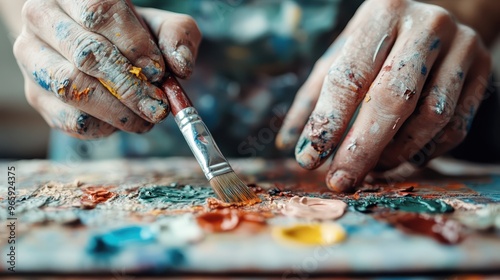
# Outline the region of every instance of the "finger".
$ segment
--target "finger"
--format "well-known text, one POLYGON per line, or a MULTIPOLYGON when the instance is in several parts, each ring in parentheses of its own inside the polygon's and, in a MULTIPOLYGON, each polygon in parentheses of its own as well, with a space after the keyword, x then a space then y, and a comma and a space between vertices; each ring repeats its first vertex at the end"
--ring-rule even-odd
MULTIPOLYGON (((427 26, 423 24, 410 30, 404 28, 404 22, 399 27, 400 33, 382 69, 367 94, 368 98, 361 108, 355 122, 339 148, 329 170, 327 177, 327 185, 333 190, 339 192, 349 191, 365 177, 368 171, 374 167, 383 150, 409 116, 413 112, 428 73, 431 69, 439 53, 439 49, 432 49, 438 39, 444 44, 448 44, 451 39, 449 30, 453 30, 455 24, 449 13, 439 8, 435 8, 434 15, 428 18, 421 14, 412 15, 414 21, 424 20, 431 21, 427 26)), ((426 12, 431 12, 429 7, 426 12)))
POLYGON ((38 111, 49 125, 51 127, 60 130, 73 137, 81 139, 94 139, 109 136, 117 129, 115 127, 94 117, 59 100, 55 97, 44 93, 44 89, 30 79, 25 79, 25 90, 28 103, 38 111))
POLYGON ((397 18, 393 13, 399 12, 397 7, 384 6, 379 9, 382 13, 373 11, 373 5, 386 4, 387 1, 382 2, 372 1, 366 3, 356 15, 356 21, 360 23, 348 37, 337 59, 334 61, 324 79, 319 99, 298 141, 295 152, 298 163, 304 168, 313 169, 321 165, 333 151, 340 140, 359 103, 363 98, 375 76, 379 70, 395 38, 397 18), (374 22, 373 18, 379 19, 374 22))
POLYGON ((96 78, 106 87, 108 91, 139 116, 144 116, 146 120, 155 123, 162 121, 167 115, 169 111, 168 100, 163 92, 145 80, 139 69, 133 66, 110 42, 100 35, 87 31, 77 24, 51 2, 44 2, 38 5, 25 5, 24 14, 27 19, 28 30, 47 43, 75 65, 76 68, 86 74, 96 78), (60 39, 60 35, 54 27, 61 22, 65 23, 67 32, 64 36, 64 40, 60 39), (52 17, 44 17, 49 11, 52 17))
POLYGON ((449 50, 442 53, 442 59, 437 65, 433 67, 433 76, 431 80, 427 82, 426 87, 422 94, 423 98, 414 114, 408 120, 397 134, 394 139, 386 148, 382 154, 379 164, 381 170, 387 170, 395 167, 403 162, 407 161, 415 154, 439 132, 446 126, 452 117, 464 83, 464 77, 467 77, 469 69, 479 49, 479 39, 476 34, 472 29, 461 26, 458 30, 449 50))
POLYGON ((425 166, 429 160, 444 154, 457 146, 464 140, 472 124, 473 119, 478 108, 484 99, 485 91, 488 85, 488 76, 490 75, 492 64, 491 57, 488 51, 483 46, 478 50, 478 55, 474 61, 465 80, 462 93, 458 101, 457 106, 451 121, 418 152, 411 157, 410 163, 417 166, 425 166))
MULTIPOLYGON (((365 24, 363 17, 355 17, 349 23, 335 41, 330 46, 314 66, 308 78, 302 87, 298 91, 293 103, 284 120, 281 128, 276 139, 276 145, 279 149, 286 150, 290 149, 297 143, 300 133, 304 128, 307 119, 312 112, 318 100, 325 76, 328 72, 328 70, 338 56, 345 44, 346 40, 358 26, 365 24)), ((386 36, 379 42, 372 58, 374 61, 382 49, 388 47, 387 36, 386 36)))
MULTIPOLYGON (((109 42, 117 47, 120 52, 124 56, 134 65, 141 68, 142 73, 152 82, 157 82, 163 77, 165 66, 161 53, 148 29, 144 28, 130 6, 125 1, 119 0, 109 0, 105 1, 97 0, 76 1, 72 0, 57 0, 60 7, 77 23, 81 26, 85 27, 88 31, 99 34, 106 38, 109 42)), ((70 31, 68 24, 63 21, 57 21, 55 27, 58 34, 63 39, 70 31)))
POLYGON ((22 35, 16 42, 14 48, 16 57, 24 69, 26 73, 33 73, 26 77, 33 80, 45 90, 37 90, 35 94, 50 94, 50 90, 53 96, 67 104, 91 115, 110 124, 119 129, 131 132, 142 133, 150 130, 153 125, 135 114, 118 100, 108 93, 105 87, 97 80, 80 71, 49 46, 41 42, 38 38, 28 35, 22 35))
POLYGON ((285 118, 276 139, 276 145, 279 149, 286 150, 291 149, 296 144, 299 137, 299 132, 303 129, 308 116, 312 113, 314 106, 318 100, 324 77, 328 70, 328 69, 337 56, 339 50, 345 42, 344 37, 339 37, 329 48, 321 58, 316 63, 307 80, 297 93, 292 105, 285 118))
POLYGON ((202 37, 201 33, 196 23, 192 17, 186 15, 174 13, 166 11, 162 11, 155 9, 141 8, 136 10, 141 14, 153 33, 158 39, 159 46, 169 67, 175 75, 181 78, 186 78, 190 76, 193 70, 194 65, 198 50, 202 37))

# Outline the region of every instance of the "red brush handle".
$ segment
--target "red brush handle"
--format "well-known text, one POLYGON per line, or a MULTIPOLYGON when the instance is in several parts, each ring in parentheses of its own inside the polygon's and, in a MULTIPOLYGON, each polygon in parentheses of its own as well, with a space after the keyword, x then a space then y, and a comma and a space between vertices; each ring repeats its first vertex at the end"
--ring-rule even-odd
POLYGON ((171 111, 174 116, 180 111, 188 107, 193 107, 192 103, 178 82, 173 75, 169 75, 163 83, 162 82, 161 88, 166 94, 168 100, 170 104, 171 111))

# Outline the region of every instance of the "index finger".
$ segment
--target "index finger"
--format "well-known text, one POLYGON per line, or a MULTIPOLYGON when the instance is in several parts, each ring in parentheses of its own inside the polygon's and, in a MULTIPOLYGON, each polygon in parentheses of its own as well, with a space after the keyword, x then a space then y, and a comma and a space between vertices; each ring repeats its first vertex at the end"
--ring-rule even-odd
MULTIPOLYGON (((107 1, 95 0, 78 1, 70 0, 57 0, 60 7, 76 22, 90 31, 101 35, 117 47, 120 52, 135 66, 142 68, 142 73, 147 77, 150 82, 155 82, 160 80, 164 76, 165 65, 162 55, 151 34, 141 23, 132 9, 125 1, 117 0, 105 0, 107 1)), ((62 21, 59 26, 62 35, 66 32, 67 28, 62 21)))

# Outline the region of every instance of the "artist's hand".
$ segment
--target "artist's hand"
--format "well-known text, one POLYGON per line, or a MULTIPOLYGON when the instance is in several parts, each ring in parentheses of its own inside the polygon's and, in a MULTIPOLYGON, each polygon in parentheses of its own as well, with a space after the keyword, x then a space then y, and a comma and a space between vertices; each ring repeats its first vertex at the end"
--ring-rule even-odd
POLYGON ((298 93, 277 139, 277 146, 285 148, 297 143, 295 152, 298 163, 309 170, 319 166, 336 150, 326 180, 330 189, 340 192, 347 191, 360 184, 368 173, 375 167, 386 170, 408 162, 419 166, 454 147, 464 139, 475 112, 482 100, 491 66, 490 57, 477 34, 471 29, 456 22, 447 11, 437 6, 405 0, 372 0, 364 3, 336 41, 316 64, 310 76, 298 93), (356 117, 355 111, 361 105, 356 117))
POLYGON ((175 74, 182 78, 188 77, 191 73, 201 36, 196 23, 188 16, 151 9, 137 9, 142 18, 137 16, 127 1, 119 0, 102 1, 98 0, 76 1, 70 0, 31 0, 26 2, 23 11, 24 28, 14 45, 14 52, 25 78, 25 91, 29 103, 38 110, 50 125, 78 138, 93 138, 106 136, 118 129, 131 132, 141 133, 150 130, 154 123, 158 123, 168 115, 169 107, 165 94, 151 83, 159 81, 164 75, 166 66, 175 74), (148 30, 148 24, 152 34, 148 30))

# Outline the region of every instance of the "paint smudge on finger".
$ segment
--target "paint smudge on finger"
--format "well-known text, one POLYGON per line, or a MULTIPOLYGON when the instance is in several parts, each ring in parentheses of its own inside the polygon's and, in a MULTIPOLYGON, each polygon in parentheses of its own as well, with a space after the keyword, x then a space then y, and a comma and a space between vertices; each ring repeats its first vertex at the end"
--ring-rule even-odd
POLYGON ((340 225, 332 223, 327 223, 323 224, 300 224, 284 227, 274 227, 272 230, 272 236, 278 241, 284 241, 284 242, 298 245, 323 246, 339 243, 346 239, 346 232, 340 225))
POLYGON ((346 203, 340 200, 328 199, 315 198, 309 197, 303 197, 293 196, 287 203, 283 205, 281 211, 284 215, 289 216, 300 218, 310 219, 315 220, 322 220, 337 219, 341 217, 344 213, 347 207, 346 203))
POLYGON ((99 82, 114 96, 118 99, 121 99, 121 97, 116 90, 114 84, 110 81, 105 81, 104 79, 98 78, 99 82))
MULTIPOLYGON (((86 100, 84 101, 88 101, 88 96, 91 91, 91 89, 87 87, 81 91, 78 90, 76 86, 77 85, 73 85, 72 90, 72 95, 75 100, 78 101, 82 100, 83 97, 86 100)), ((60 88, 58 91, 59 92, 60 88)))
POLYGON ((134 75, 138 78, 143 81, 147 81, 148 80, 146 76, 142 73, 142 68, 138 67, 132 66, 128 73, 130 73, 134 75))

